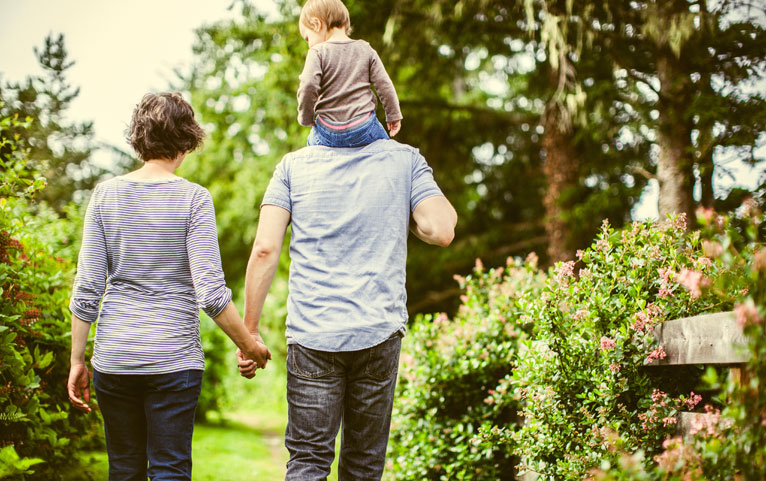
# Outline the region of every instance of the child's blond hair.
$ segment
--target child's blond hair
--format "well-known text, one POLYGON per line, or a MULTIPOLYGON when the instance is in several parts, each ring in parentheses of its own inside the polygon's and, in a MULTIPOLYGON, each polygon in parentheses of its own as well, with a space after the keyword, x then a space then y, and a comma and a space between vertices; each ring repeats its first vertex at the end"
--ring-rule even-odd
POLYGON ((347 35, 351 32, 350 17, 348 10, 341 0, 307 0, 301 11, 300 18, 300 22, 307 27, 312 28, 316 27, 311 22, 312 18, 316 18, 323 22, 328 30, 335 28, 343 28, 347 35))

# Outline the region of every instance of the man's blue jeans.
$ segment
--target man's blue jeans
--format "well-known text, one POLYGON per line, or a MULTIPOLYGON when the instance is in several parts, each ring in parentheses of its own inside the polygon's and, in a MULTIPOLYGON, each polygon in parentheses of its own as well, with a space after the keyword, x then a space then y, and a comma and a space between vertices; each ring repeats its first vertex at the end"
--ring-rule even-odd
POLYGON ((201 388, 203 370, 189 370, 157 375, 124 375, 100 373, 94 370, 94 385, 100 410, 103 415, 109 464, 109 481, 146 481, 148 475, 152 481, 190 481, 192 468, 191 450, 194 416, 201 388))
MULTIPOLYGON (((371 113, 362 115, 370 115, 365 121, 358 125, 340 130, 336 130, 328 127, 318 118, 311 130, 307 140, 307 145, 319 145, 331 147, 345 148, 352 147, 361 147, 374 142, 379 139, 388 140, 389 137, 384 128, 376 116, 374 111, 371 113)), ((341 127, 345 125, 325 120, 323 121, 334 126, 341 127)), ((348 123, 352 123, 363 116, 359 116, 350 120, 348 123)))
POLYGON ((383 473, 402 336, 398 333, 377 346, 359 351, 343 352, 329 352, 312 350, 293 343, 288 346, 287 378, 288 422, 285 437, 285 444, 290 454, 287 469, 286 480, 317 481, 327 479, 335 453, 335 440, 342 422, 343 426, 339 462, 338 481, 380 480, 383 473))

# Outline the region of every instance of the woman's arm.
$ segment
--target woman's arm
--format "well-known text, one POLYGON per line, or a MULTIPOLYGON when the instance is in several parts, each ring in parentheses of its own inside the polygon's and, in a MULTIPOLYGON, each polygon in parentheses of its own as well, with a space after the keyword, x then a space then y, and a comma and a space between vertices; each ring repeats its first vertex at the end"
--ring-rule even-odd
POLYGON ((216 323, 237 346, 245 358, 252 360, 255 364, 255 368, 265 368, 267 361, 271 359, 271 355, 268 349, 257 332, 252 334, 247 330, 236 308, 231 301, 217 317, 213 318, 216 323))
POLYGON ((216 322, 240 349, 260 367, 264 367, 270 355, 265 345, 247 331, 239 314, 231 301, 232 293, 226 286, 220 258, 214 208, 210 194, 205 190, 199 194, 192 209, 187 238, 187 249, 191 274, 197 297, 202 310, 216 322))
POLYGON ((72 314, 71 337, 71 341, 70 372, 67 385, 67 389, 69 398, 75 408, 84 412, 90 412, 91 408, 86 404, 90 402, 89 379, 89 373, 85 361, 84 354, 91 324, 72 314))
POLYGON ((90 200, 84 220, 83 237, 77 265, 77 273, 70 302, 70 309, 72 313, 71 330, 71 343, 70 372, 67 384, 67 389, 70 400, 76 409, 86 412, 90 412, 89 372, 85 363, 85 352, 90 326, 98 318, 99 306, 104 293, 107 273, 107 251, 104 231, 97 205, 100 190, 97 185, 90 200))

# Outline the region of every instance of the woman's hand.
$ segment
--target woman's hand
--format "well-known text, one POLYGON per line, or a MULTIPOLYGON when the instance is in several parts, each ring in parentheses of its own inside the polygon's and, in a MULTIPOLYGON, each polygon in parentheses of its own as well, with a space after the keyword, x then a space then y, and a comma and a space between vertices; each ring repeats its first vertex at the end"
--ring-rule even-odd
POLYGON ((88 404, 90 401, 90 389, 89 391, 90 378, 87 366, 83 363, 73 363, 71 366, 67 386, 68 395, 71 403, 77 409, 87 413, 92 411, 88 404))
POLYGON ((264 369, 267 363, 271 358, 271 354, 261 337, 259 333, 251 333, 254 341, 254 348, 252 351, 245 353, 241 349, 237 349, 236 353, 240 374, 244 377, 250 379, 255 376, 255 371, 259 368, 264 369))

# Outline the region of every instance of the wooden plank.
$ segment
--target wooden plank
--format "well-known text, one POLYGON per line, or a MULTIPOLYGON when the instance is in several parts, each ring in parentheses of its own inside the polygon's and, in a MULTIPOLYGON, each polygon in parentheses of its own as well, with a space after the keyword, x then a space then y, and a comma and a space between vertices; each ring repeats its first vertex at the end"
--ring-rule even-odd
MULTIPOLYGON (((704 430, 706 425, 713 425, 716 421, 716 416, 712 414, 703 413, 681 412, 678 414, 677 433, 685 439, 691 438, 696 430, 704 430)), ((733 421, 731 418, 722 418, 723 425, 727 427, 732 425, 733 421)))
POLYGON ((649 366, 670 365, 715 364, 738 364, 748 362, 747 354, 743 347, 747 343, 742 330, 736 323, 733 312, 722 312, 666 321, 655 327, 654 333, 667 355, 664 360, 656 361, 649 366))
POLYGON ((527 471, 521 474, 518 474, 515 476, 517 480, 522 481, 535 481, 539 478, 539 474, 535 472, 531 471, 527 471))

